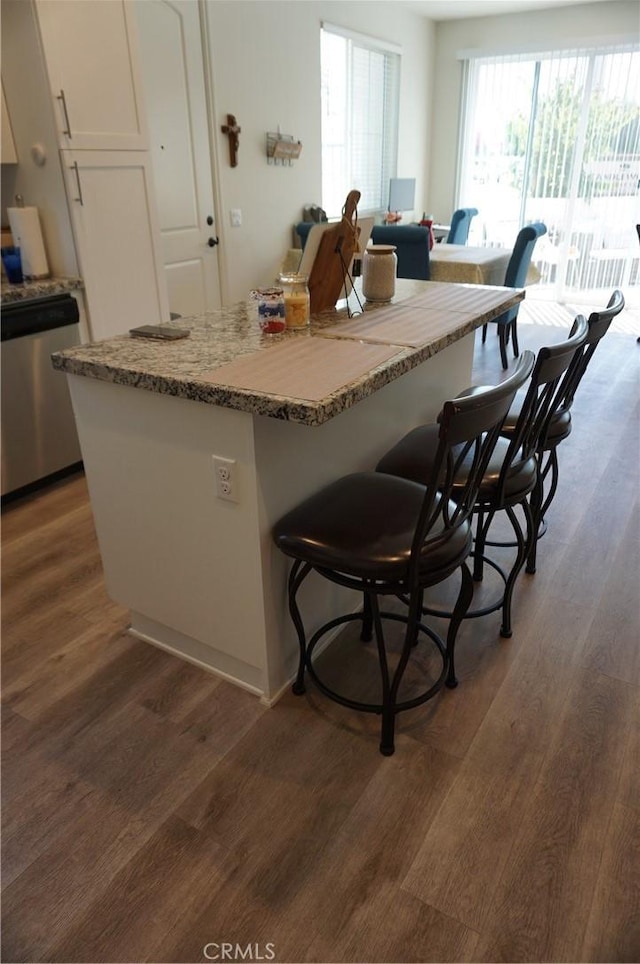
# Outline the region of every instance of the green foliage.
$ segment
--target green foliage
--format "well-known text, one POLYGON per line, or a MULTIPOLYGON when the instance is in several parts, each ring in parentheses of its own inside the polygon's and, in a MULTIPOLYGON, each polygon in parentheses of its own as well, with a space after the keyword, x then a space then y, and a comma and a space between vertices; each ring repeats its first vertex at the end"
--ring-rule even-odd
MULTIPOLYGON (((576 89, 572 80, 557 83, 552 94, 539 100, 533 138, 529 195, 533 197, 568 197, 570 186, 584 93, 576 89)), ((613 161, 640 154, 638 136, 640 112, 636 106, 624 101, 604 98, 597 90, 592 97, 589 107, 582 172, 580 176, 579 195, 585 197, 618 193, 618 176, 613 173, 587 173, 591 162, 613 161)), ((506 122, 506 139, 509 153, 515 158, 524 158, 528 136, 529 117, 521 113, 506 122)), ((520 188, 521 163, 512 166, 513 185, 520 188)))

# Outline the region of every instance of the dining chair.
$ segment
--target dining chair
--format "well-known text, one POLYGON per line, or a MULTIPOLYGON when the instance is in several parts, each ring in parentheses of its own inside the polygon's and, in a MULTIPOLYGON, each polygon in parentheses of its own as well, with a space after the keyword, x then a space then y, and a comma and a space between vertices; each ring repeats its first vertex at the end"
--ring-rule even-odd
POLYGON ((309 233, 316 222, 299 222, 294 226, 295 233, 299 240, 301 248, 304 250, 309 233))
MULTIPOLYGON (((531 542, 527 556, 526 572, 532 574, 536 572, 537 542, 546 529, 544 519, 556 494, 559 478, 559 469, 557 451, 559 444, 569 436, 572 430, 572 408, 576 392, 599 344, 608 331, 614 318, 624 309, 625 301, 622 292, 616 288, 604 310, 591 313, 587 322, 588 332, 583 346, 576 354, 558 407, 541 437, 536 455, 538 463, 538 479, 530 498, 535 536, 531 542)), ((522 405, 522 398, 517 397, 503 425, 502 434, 507 438, 512 436, 520 416, 522 405)))
POLYGON ((472 597, 472 580, 466 561, 472 549, 470 518, 494 448, 500 441, 500 429, 516 393, 530 375, 533 355, 526 352, 512 375, 496 387, 487 387, 468 397, 444 401, 429 475, 416 482, 373 471, 350 474, 328 485, 288 512, 273 528, 275 546, 294 560, 289 577, 289 609, 298 637, 300 654, 297 676, 292 688, 296 695, 304 694, 306 672, 325 696, 354 710, 381 715, 380 753, 393 754, 396 714, 418 706, 432 698, 444 685, 455 686, 454 650, 457 631, 472 597), (313 658, 315 647, 328 632, 353 621, 362 623, 361 639, 368 640, 375 631, 381 686, 380 702, 367 702, 340 693, 322 680, 313 658), (348 612, 325 623, 308 638, 297 600, 300 587, 312 572, 338 585, 357 591, 364 599, 363 613, 348 612), (424 588, 440 583, 459 569, 462 574, 460 591, 451 617, 446 640, 421 621, 424 588), (413 649, 424 635, 434 644, 440 673, 419 695, 400 700, 398 690, 413 649), (400 655, 392 671, 383 626, 391 621, 405 625, 400 655), (378 598, 401 595, 409 600, 408 614, 380 610, 378 598))
POLYGON ((478 213, 478 209, 474 208, 462 208, 454 211, 450 223, 450 229, 445 243, 467 244, 467 242, 470 225, 472 220, 478 213))
POLYGON ((388 244, 396 246, 397 266, 397 277, 422 280, 430 280, 429 243, 429 228, 417 225, 395 225, 374 225, 371 232, 371 240, 373 244, 388 244))
MULTIPOLYGON (((501 438, 497 444, 479 486, 473 511, 476 518, 473 554, 473 578, 475 582, 482 582, 485 563, 497 572, 505 586, 500 598, 480 608, 466 611, 463 618, 476 618, 500 610, 502 614, 500 636, 507 638, 512 635, 512 597, 517 578, 526 560, 534 534, 534 520, 529 498, 536 486, 538 475, 537 451, 550 421, 558 410, 564 398, 573 360, 587 338, 587 321, 579 316, 567 340, 559 344, 540 348, 533 366, 533 353, 523 352, 531 361, 532 373, 517 420, 509 438, 501 438), (487 554, 489 528, 498 512, 504 512, 515 535, 516 556, 508 573, 487 554), (524 532, 515 510, 521 508, 525 522, 524 532)), ((437 425, 429 424, 416 427, 396 444, 378 463, 377 471, 417 482, 430 475, 436 452, 434 441, 437 436, 437 425)), ((451 496, 457 499, 457 487, 465 484, 463 471, 452 488, 451 496)), ((423 613, 445 616, 449 613, 424 606, 423 613)), ((472 396, 483 388, 474 387, 467 391, 472 396)))
MULTIPOLYGON (((511 256, 507 265, 504 283, 505 287, 524 288, 533 252, 537 239, 548 232, 545 224, 541 222, 534 222, 520 229, 511 256)), ((497 325, 500 342, 500 352, 503 369, 507 370, 508 364, 506 347, 511 337, 515 358, 519 353, 517 334, 517 319, 520 303, 489 323, 497 325)), ((482 342, 486 342, 487 324, 482 329, 482 342)))

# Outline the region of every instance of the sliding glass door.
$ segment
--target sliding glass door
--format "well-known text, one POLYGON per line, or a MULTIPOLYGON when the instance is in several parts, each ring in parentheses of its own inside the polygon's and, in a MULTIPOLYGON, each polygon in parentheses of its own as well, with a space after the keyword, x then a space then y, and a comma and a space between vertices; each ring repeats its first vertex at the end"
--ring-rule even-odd
POLYGON ((541 273, 540 293, 561 301, 597 303, 614 287, 623 287, 631 302, 640 303, 640 240, 635 226, 640 223, 640 51, 619 47, 614 49, 561 51, 550 54, 483 58, 467 61, 467 92, 459 192, 460 204, 476 206, 481 212, 472 224, 471 243, 511 246, 520 227, 531 220, 543 220, 549 233, 538 242, 533 258, 541 273))

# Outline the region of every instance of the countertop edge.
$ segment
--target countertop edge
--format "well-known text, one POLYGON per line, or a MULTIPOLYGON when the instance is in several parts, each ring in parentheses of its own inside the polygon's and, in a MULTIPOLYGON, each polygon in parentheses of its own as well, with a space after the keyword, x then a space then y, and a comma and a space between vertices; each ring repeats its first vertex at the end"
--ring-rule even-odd
MULTIPOLYGON (((512 300, 498 309, 489 309, 471 320, 466 319, 455 329, 418 348, 399 345, 393 357, 365 375, 319 401, 296 399, 200 381, 197 377, 154 374, 109 362, 75 358, 73 348, 51 355, 53 368, 67 374, 91 378, 112 384, 185 399, 309 426, 321 425, 393 381, 506 311, 524 298, 524 289, 514 289, 512 300)), ((345 337, 333 329, 320 327, 311 336, 339 340, 345 337)))
POLYGON ((84 289, 84 281, 78 277, 51 277, 51 278, 28 281, 18 284, 13 284, 3 281, 1 285, 0 298, 2 305, 14 304, 26 301, 84 289))

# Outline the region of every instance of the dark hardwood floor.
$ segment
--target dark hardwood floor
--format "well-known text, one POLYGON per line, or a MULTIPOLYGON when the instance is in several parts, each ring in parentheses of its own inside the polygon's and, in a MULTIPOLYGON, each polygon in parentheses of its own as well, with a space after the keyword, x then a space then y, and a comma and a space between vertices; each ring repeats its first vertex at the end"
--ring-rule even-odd
MULTIPOLYGON (((505 961, 640 962, 640 665, 638 583, 640 568, 638 385, 640 348, 634 335, 610 332, 599 349, 576 398, 573 435, 560 448, 561 478, 534 576, 522 576, 516 589, 513 638, 500 640, 498 614, 464 623, 458 649, 459 687, 400 717, 395 756, 378 754, 378 721, 330 703, 311 688, 303 699, 288 694, 271 710, 240 690, 127 635, 127 615, 105 593, 84 478, 79 475, 5 507, 2 514, 3 738, 3 961, 8 962, 202 962, 205 944, 238 944, 245 960, 350 962, 505 961)), ((370 686, 374 675, 356 639, 347 637, 324 655, 328 670, 352 676, 354 686, 370 686)), ((484 348, 477 337, 474 381, 501 377, 497 341, 492 331, 484 348)), ((520 324, 521 348, 564 338, 565 328, 520 324)))

